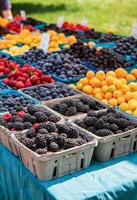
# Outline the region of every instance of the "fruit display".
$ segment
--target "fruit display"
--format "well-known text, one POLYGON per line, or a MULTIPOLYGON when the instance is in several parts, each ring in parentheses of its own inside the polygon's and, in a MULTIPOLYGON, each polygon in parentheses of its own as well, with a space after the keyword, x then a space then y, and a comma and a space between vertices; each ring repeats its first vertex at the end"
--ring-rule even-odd
POLYGON ((34 151, 39 154, 47 154, 51 152, 55 152, 71 148, 78 146, 80 146, 88 142, 88 140, 80 134, 80 132, 77 128, 73 126, 69 126, 67 123, 61 124, 56 123, 52 122, 47 122, 41 127, 36 129, 34 128, 29 128, 26 133, 22 136, 19 137, 19 141, 24 145, 30 149, 34 151))
POLYGON ((85 31, 89 31, 91 28, 90 29, 87 25, 77 24, 70 23, 65 21, 62 26, 63 28, 71 30, 85 31))
POLYGON ((1 56, 0 59, 0 76, 3 75, 8 75, 8 74, 17 70, 19 70, 17 69, 21 66, 19 64, 13 61, 8 60, 8 59, 1 56))
POLYGON ((132 56, 137 55, 137 39, 135 39, 135 38, 131 36, 132 37, 128 37, 122 38, 123 39, 119 40, 119 42, 113 49, 114 51, 122 55, 130 55, 132 56))
POLYGON ((54 104, 50 103, 52 104, 49 103, 49 107, 55 111, 63 115, 68 117, 85 113, 92 112, 104 109, 105 107, 104 105, 93 99, 89 97, 85 96, 83 96, 79 97, 70 99, 62 100, 58 103, 59 102, 52 103, 54 104))
POLYGON ((45 55, 42 49, 32 48, 21 57, 24 60, 28 63, 34 64, 37 68, 41 70, 45 73, 52 75, 54 75, 59 78, 64 79, 70 80, 74 78, 78 78, 82 76, 87 73, 88 68, 81 64, 81 63, 80 59, 68 54, 68 53, 61 52, 53 53, 45 55))
POLYGON ((16 56, 24 54, 25 52, 29 50, 30 47, 28 45, 24 45, 20 47, 18 46, 13 46, 7 50, 7 49, 2 50, 3 53, 6 53, 11 55, 12 56, 16 56))
POLYGON ((46 75, 43 74, 41 70, 37 69, 34 68, 27 64, 26 64, 22 66, 8 74, 7 78, 3 79, 3 81, 6 85, 10 86, 15 89, 20 89, 33 86, 36 85, 42 84, 53 83, 54 81, 50 76, 46 75))
POLYGON ((27 88, 22 90, 25 94, 29 95, 34 98, 39 99, 37 100, 42 101, 54 99, 63 98, 68 96, 72 96, 78 94, 78 91, 77 91, 72 88, 71 88, 64 84, 58 82, 57 84, 57 82, 55 83, 43 85, 27 88))
POLYGON ((31 32, 35 31, 36 29, 30 25, 24 25, 20 23, 17 22, 19 21, 12 21, 14 22, 9 22, 6 26, 7 29, 11 31, 17 33, 19 33, 23 30, 21 29, 26 29, 30 31, 31 32))
POLYGON ((0 25, 0 36, 3 36, 10 33, 9 30, 8 30, 4 27, 0 25))
POLYGON ((5 93, 1 93, 3 94, 0 93, 0 113, 1 112, 9 111, 13 109, 16 110, 17 108, 17 111, 20 106, 23 110, 24 107, 31 106, 31 105, 36 103, 35 102, 33 99, 26 97, 26 96, 19 93, 17 93, 11 90, 9 90, 5 93))
POLYGON ((120 113, 111 108, 110 108, 105 111, 101 111, 97 113, 89 112, 86 117, 80 118, 75 120, 75 123, 79 126, 85 129, 99 137, 111 136, 125 132, 127 132, 136 128, 137 126, 137 124, 134 123, 130 120, 126 118, 120 113))
POLYGON ((11 108, 9 113, 6 113, 0 116, 0 125, 6 128, 11 131, 20 131, 31 128, 37 129, 41 129, 45 128, 51 132, 55 132, 56 131, 54 123, 60 121, 60 117, 59 117, 51 112, 45 108, 44 107, 36 106, 31 105, 26 108, 21 106, 18 106, 14 108, 11 108))
POLYGON ((72 55, 83 60, 85 62, 96 68, 106 70, 113 70, 119 67, 124 67, 122 68, 130 67, 133 65, 129 62, 125 60, 118 54, 114 53, 112 49, 102 48, 97 49, 93 48, 88 47, 90 46, 85 46, 84 43, 80 42, 77 42, 70 46, 70 49, 67 49, 67 52, 72 55))

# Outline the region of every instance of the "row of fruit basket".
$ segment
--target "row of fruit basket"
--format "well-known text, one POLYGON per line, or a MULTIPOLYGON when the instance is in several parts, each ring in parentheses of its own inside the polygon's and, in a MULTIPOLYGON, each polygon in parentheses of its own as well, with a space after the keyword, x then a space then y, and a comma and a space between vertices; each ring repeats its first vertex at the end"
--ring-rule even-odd
POLYGON ((0 17, 0 36, 2 36, 0 40, 0 124, 0 139, 1 143, 17 156, 30 171, 41 180, 49 180, 56 177, 62 176, 87 167, 92 163, 93 158, 99 161, 106 161, 127 154, 137 151, 137 85, 136 81, 137 77, 137 62, 136 58, 137 54, 137 40, 132 37, 121 36, 111 33, 102 33, 90 27, 79 25, 74 25, 65 21, 61 29, 54 24, 45 23, 29 17, 25 20, 18 16, 11 22, 6 21, 0 17), (47 55, 40 47, 41 35, 45 32, 50 35, 50 41, 47 55), (21 24, 23 24, 23 29, 21 30, 21 24))

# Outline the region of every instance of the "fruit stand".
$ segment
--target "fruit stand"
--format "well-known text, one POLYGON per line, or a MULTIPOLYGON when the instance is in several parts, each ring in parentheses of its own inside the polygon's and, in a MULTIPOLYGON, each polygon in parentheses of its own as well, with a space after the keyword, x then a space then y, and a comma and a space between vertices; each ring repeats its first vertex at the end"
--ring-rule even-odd
POLYGON ((15 16, 13 23, 0 17, 0 199, 26 199, 72 200, 97 199, 107 200, 115 199, 124 200, 137 199, 137 111, 137 40, 133 37, 127 37, 115 34, 111 32, 103 33, 87 26, 79 24, 73 24, 65 21, 61 27, 29 17, 24 20, 19 16, 15 16))

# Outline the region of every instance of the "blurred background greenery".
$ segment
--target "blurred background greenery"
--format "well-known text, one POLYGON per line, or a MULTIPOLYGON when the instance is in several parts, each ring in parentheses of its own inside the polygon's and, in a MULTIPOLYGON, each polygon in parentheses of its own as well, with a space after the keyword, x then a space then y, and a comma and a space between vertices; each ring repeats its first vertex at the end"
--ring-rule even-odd
POLYGON ((25 10, 27 14, 39 19, 40 19, 46 22, 57 22, 57 18, 60 16, 64 16, 67 21, 71 22, 76 23, 80 22, 83 18, 87 19, 91 27, 93 27, 98 30, 102 31, 106 31, 107 27, 111 27, 114 29, 115 33, 127 35, 130 35, 131 33, 132 24, 136 22, 137 22, 137 0, 81 0, 42 0, 12 0, 13 10, 14 14, 16 14, 21 10, 25 10))

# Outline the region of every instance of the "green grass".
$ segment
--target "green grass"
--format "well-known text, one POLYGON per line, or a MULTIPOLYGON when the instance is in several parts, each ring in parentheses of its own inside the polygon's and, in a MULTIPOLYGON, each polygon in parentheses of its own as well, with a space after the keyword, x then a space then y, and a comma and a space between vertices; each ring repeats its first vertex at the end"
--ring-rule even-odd
POLYGON ((97 29, 97 30, 104 31, 109 27, 113 27, 116 33, 120 34, 129 35, 131 32, 131 28, 133 23, 137 22, 137 0, 81 0, 45 0, 41 1, 37 0, 12 0, 14 14, 16 14, 21 10, 26 10, 26 13, 34 17, 42 20, 46 22, 56 22, 58 17, 60 16, 64 16, 66 20, 77 23, 78 22, 85 18, 88 19, 89 24, 93 27, 97 29))

